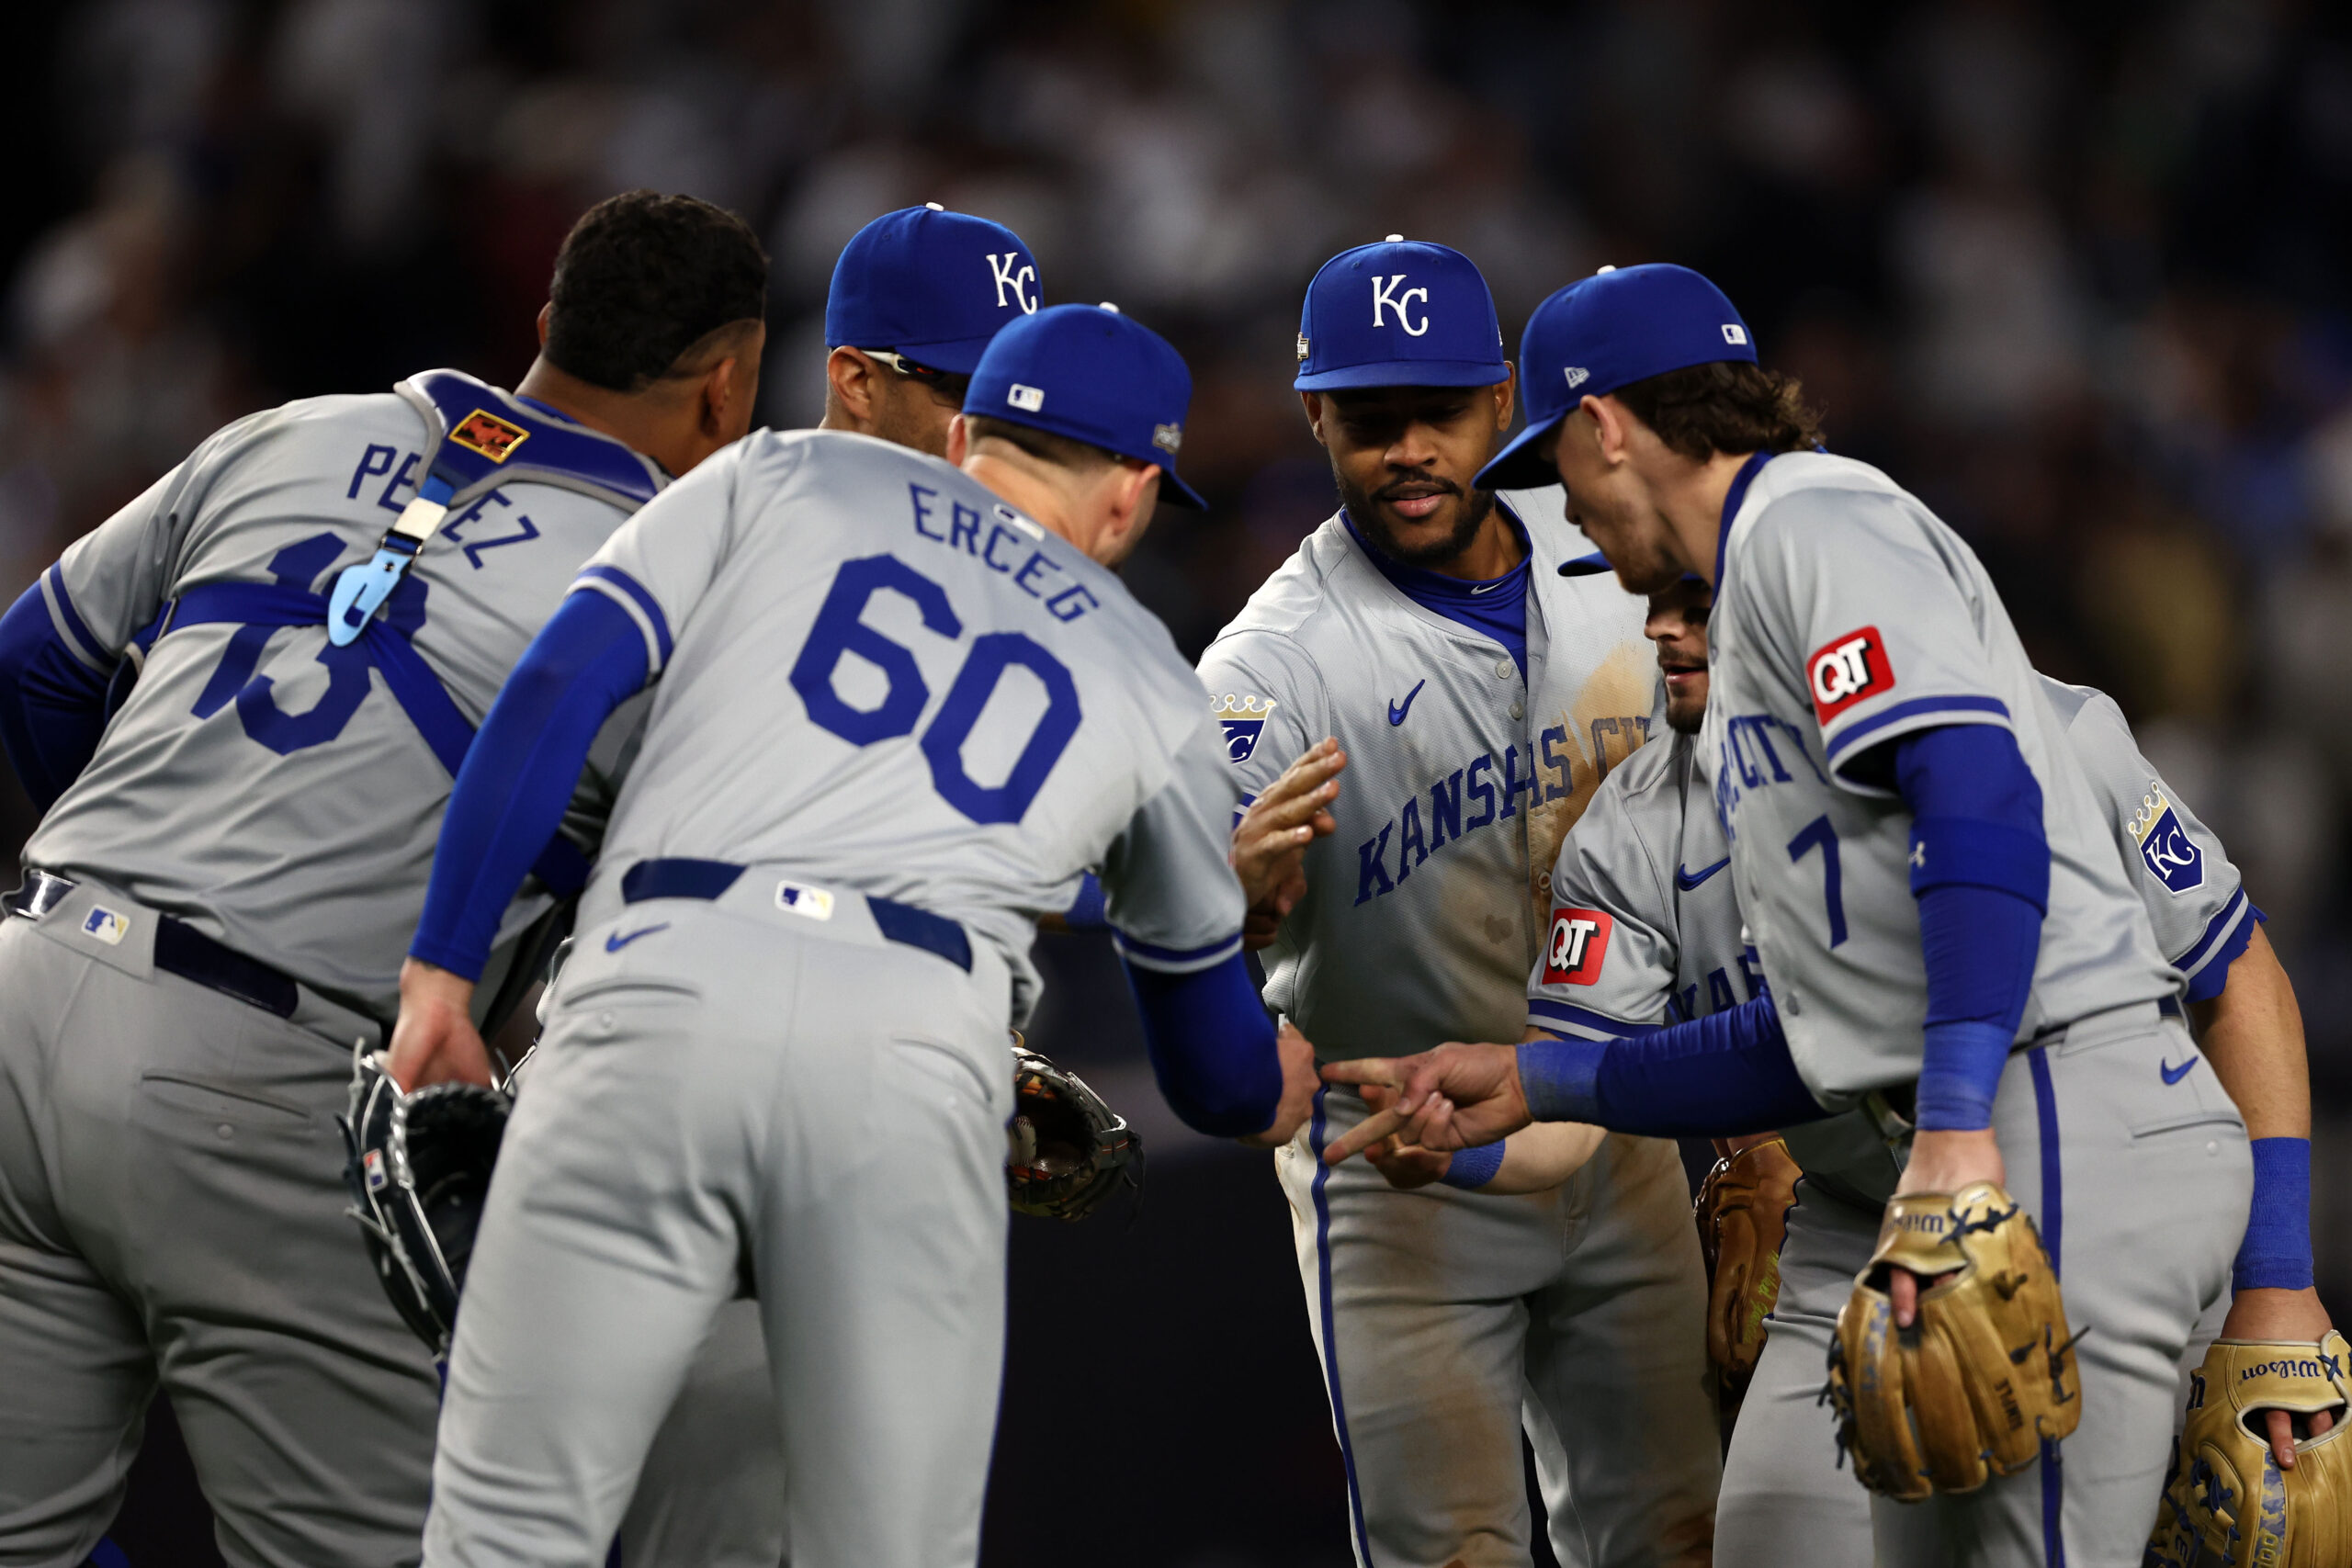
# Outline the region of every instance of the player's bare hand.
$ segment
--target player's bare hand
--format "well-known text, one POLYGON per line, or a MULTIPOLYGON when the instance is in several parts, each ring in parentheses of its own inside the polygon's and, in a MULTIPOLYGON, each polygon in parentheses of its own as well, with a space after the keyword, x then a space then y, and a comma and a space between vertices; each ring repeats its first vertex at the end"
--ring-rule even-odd
MULTIPOLYGON (((1393 1188, 1408 1190, 1424 1187, 1444 1179, 1454 1158, 1451 1152, 1430 1150, 1393 1136, 1369 1145, 1365 1150, 1365 1157, 1393 1188)), ((1362 1085, 1358 1088, 1368 1107, 1376 1113, 1394 1104, 1397 1091, 1377 1085, 1362 1085)))
POLYGON ((1277 1048, 1283 1073, 1283 1090, 1275 1116, 1266 1129, 1238 1140, 1249 1146, 1273 1148, 1288 1144, 1312 1113, 1315 1097, 1320 1086, 1316 1070, 1313 1046, 1287 1020, 1278 1027, 1277 1048))
POLYGON ((1391 1135, 1433 1151, 1450 1152, 1495 1141, 1531 1123, 1519 1073, 1516 1046, 1450 1043, 1427 1053, 1402 1058, 1366 1058, 1326 1065, 1322 1076, 1328 1083, 1386 1087, 1397 1091, 1396 1102, 1374 1112, 1326 1149, 1323 1158, 1332 1166, 1391 1135))
MULTIPOLYGON (((1984 1181, 2006 1187, 2006 1167, 1993 1131, 1987 1129, 1972 1131, 1921 1131, 1915 1134, 1909 1161, 1898 1184, 1897 1192, 1954 1192, 1973 1182, 1984 1181)), ((1897 1327, 1908 1328, 1916 1322, 1919 1292, 1932 1286, 1942 1275, 1923 1279, 1902 1268, 1892 1268, 1889 1275, 1888 1291, 1897 1327)))
MULTIPOLYGON (((2314 1288, 2300 1290, 2252 1289, 2236 1292, 2219 1337, 2224 1339, 2317 1344, 2334 1325, 2314 1288)), ((2281 1470, 2294 1469, 2296 1435, 2291 1413, 2270 1408, 2263 1412, 2272 1451, 2281 1470)), ((2316 1437, 2332 1429, 2336 1421, 2324 1410, 2309 1416, 2306 1436, 2316 1437)))
POLYGON ((1271 944, 1283 920, 1306 892, 1302 857, 1315 838, 1335 831, 1337 823, 1328 808, 1339 794, 1338 777, 1348 759, 1334 739, 1326 739, 1295 760, 1244 812, 1234 831, 1229 858, 1244 890, 1248 909, 1244 930, 1245 945, 1253 951, 1271 944))
POLYGON ((413 958, 404 962, 401 976, 401 1009, 393 1034, 388 1069, 394 1082, 409 1092, 437 1083, 457 1081, 488 1087, 493 1082, 487 1049, 470 1017, 470 1003, 475 985, 457 975, 413 958))

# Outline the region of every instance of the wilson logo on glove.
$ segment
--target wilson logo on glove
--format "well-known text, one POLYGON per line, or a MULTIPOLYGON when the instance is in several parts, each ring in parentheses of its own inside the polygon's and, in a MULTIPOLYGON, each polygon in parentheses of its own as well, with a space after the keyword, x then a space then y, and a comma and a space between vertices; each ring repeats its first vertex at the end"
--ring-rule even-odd
POLYGON ((1815 651, 1806 661, 1808 690, 1819 721, 1826 726, 1838 714, 1859 703, 1893 689, 1896 682, 1878 630, 1873 625, 1842 635, 1815 651))
POLYGON ((1554 910, 1547 938, 1543 983, 1592 986, 1600 977, 1614 921, 1609 914, 1595 910, 1562 907, 1554 910))

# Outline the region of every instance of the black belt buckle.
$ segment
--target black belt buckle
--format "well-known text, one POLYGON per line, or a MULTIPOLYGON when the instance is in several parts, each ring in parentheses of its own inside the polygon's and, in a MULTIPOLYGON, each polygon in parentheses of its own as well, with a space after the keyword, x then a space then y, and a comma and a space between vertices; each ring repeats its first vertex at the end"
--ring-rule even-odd
POLYGON ((0 897, 0 910, 10 916, 39 919, 59 905, 77 885, 73 880, 38 870, 29 870, 25 874, 25 881, 16 889, 0 897))

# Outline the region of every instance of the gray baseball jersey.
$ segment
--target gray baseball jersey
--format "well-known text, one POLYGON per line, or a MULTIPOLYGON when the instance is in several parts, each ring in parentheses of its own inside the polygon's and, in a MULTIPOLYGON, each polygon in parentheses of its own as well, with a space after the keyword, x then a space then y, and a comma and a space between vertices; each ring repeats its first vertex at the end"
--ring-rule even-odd
POLYGON ((1267 997, 1329 1058, 1418 1051, 1449 1039, 1504 1038, 1517 1033, 1555 850, 1610 768, 1635 751, 1648 732, 1657 678, 1639 633, 1643 609, 1608 577, 1560 578, 1555 567, 1587 549, 1552 490, 1508 499, 1531 537, 1525 678, 1501 644, 1412 601, 1370 561, 1338 515, 1317 527, 1210 646, 1201 664, 1241 788, 1254 796, 1310 745, 1335 735, 1351 758, 1333 812, 1340 827, 1306 852, 1307 893, 1267 953, 1267 997))
MULTIPOLYGON (((1669 1022, 1704 1016, 1758 995, 1763 982, 1726 870, 1730 858, 1695 738, 1674 735, 1669 743, 1646 747, 1609 777, 1558 852, 1546 949, 1528 979, 1528 1021, 1551 1032, 1598 1039, 1634 1035, 1669 1022)), ((2123 857, 2144 873, 2135 884, 2165 953, 2185 974, 2201 974, 2249 916, 2237 873, 2220 843, 2143 758, 2120 711, 2101 693, 2039 677, 2123 857), (2165 811, 2176 826, 2152 830, 2165 811)), ((1883 1203, 1899 1172, 1883 1139, 1860 1111, 1784 1130, 1792 1156, 1814 1179, 1860 1203, 1883 1203)))
POLYGON ((604 592, 639 624, 657 688, 641 751, 619 797, 581 918, 588 927, 620 910, 620 876, 639 860, 680 856, 781 865, 819 883, 901 901, 960 921, 996 946, 1012 973, 1015 1019, 1024 1018, 1039 986, 1028 955, 1038 915, 1068 908, 1088 867, 1101 866, 1111 923, 1129 961, 1176 973, 1210 965, 1238 951, 1242 896, 1227 860, 1234 792, 1199 682, 1163 627, 1114 575, 944 461, 844 432, 759 432, 709 461, 626 525, 582 574, 580 591, 604 592))
POLYGON ((1908 885, 1910 814, 1894 792, 1840 770, 1875 745, 1918 729, 1971 722, 2008 728, 2041 789, 2051 862, 2047 920, 2019 1036, 2176 991, 2179 977, 2164 960, 2078 761, 1980 561, 1928 508, 1867 464, 1805 452, 1761 463, 1724 532, 1711 631, 1711 697, 1704 732, 1738 900, 1773 988, 1797 1069, 1824 1102, 1844 1106, 1869 1090, 1916 1079, 1927 996, 1916 900, 1908 885))
MULTIPOLYGON (((208 589, 299 596, 322 593, 344 567, 368 558, 431 462, 425 422, 401 395, 312 398, 250 416, 220 431, 168 475, 69 549, 40 585, 59 636, 94 670, 110 671, 176 607, 88 766, 50 811, 24 851, 26 864, 108 884, 362 1011, 388 1020, 396 1009, 399 962, 419 918, 452 770, 407 708, 418 694, 413 666, 390 667, 365 643, 332 648, 323 619, 299 625, 265 607, 247 621, 201 618, 187 610, 208 589)), ((507 673, 581 568, 627 516, 624 502, 546 482, 514 482, 450 515, 390 600, 383 623, 422 662, 466 727, 481 723, 507 673)), ((619 444, 485 387, 479 399, 506 429, 554 425, 656 486, 660 470, 619 444)), ((502 942, 534 920, 548 901, 536 886, 506 912, 502 942)), ((603 790, 593 769, 585 806, 603 790)))

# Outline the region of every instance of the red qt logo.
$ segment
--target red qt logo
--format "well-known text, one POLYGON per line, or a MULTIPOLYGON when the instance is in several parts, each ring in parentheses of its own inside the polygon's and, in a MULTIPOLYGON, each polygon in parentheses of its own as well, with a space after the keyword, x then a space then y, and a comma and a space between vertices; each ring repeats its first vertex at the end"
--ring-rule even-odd
POLYGON ((1833 639, 1810 656, 1806 665, 1809 694, 1820 723, 1826 726, 1836 716, 1860 702, 1892 689, 1896 682, 1877 627, 1868 626, 1833 639))
POLYGON ((1612 917, 1601 911, 1563 907, 1555 909, 1548 932, 1543 976, 1544 984, 1594 985, 1599 980, 1613 925, 1612 917))

